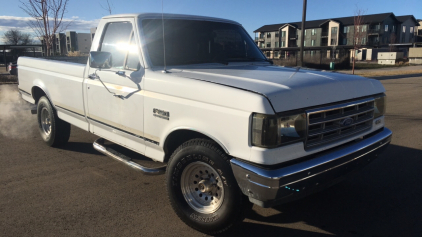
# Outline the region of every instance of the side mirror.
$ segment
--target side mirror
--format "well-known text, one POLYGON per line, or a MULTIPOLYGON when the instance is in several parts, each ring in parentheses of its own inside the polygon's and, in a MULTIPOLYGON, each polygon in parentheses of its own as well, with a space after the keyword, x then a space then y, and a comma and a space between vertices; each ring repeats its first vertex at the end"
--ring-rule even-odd
POLYGON ((90 67, 93 68, 107 69, 111 68, 112 64, 112 57, 111 53, 107 52, 91 51, 89 57, 90 67))

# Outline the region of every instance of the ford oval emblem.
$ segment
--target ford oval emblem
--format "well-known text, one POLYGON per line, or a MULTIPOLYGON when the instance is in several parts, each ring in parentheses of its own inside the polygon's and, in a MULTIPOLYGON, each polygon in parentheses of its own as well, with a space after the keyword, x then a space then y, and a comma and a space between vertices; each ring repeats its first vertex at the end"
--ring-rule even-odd
POLYGON ((340 121, 340 125, 343 126, 347 126, 351 125, 354 121, 354 119, 349 117, 350 118, 346 118, 340 121))

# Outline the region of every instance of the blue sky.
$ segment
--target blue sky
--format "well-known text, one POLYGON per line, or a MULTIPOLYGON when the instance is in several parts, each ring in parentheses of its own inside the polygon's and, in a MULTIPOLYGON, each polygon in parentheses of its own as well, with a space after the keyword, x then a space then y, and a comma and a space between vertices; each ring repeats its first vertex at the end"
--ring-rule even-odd
MULTIPOLYGON (((225 18, 237 21, 241 23, 249 33, 253 36, 253 31, 263 25, 297 21, 301 21, 302 7, 302 0, 280 0, 276 1, 270 0, 263 1, 241 0, 164 0, 164 13, 173 13, 200 15, 225 18)), ((422 0, 308 0, 307 16, 307 20, 311 20, 349 16, 353 16, 357 6, 365 11, 365 14, 372 14, 388 12, 393 12, 396 16, 403 15, 413 15, 418 19, 422 19, 422 0)), ((105 5, 106 0, 69 0, 68 10, 65 16, 67 20, 73 20, 72 25, 67 29, 82 32, 89 32, 89 28, 95 26, 100 18, 108 14, 108 12, 99 6, 101 4, 105 5)), ((19 8, 20 3, 16 0, 0 0, 1 6, 8 6, 0 8, 0 42, 4 31, 15 27, 23 31, 32 32, 27 26, 28 17, 24 11, 19 8)), ((112 4, 112 14, 142 12, 161 12, 161 0, 109 0, 112 4)))

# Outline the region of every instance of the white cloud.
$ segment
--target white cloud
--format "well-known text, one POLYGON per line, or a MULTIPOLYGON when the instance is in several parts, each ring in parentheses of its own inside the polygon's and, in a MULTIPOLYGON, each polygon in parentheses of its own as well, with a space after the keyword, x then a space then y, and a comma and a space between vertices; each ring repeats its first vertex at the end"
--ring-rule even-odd
MULTIPOLYGON (((17 28, 23 32, 30 33, 35 36, 33 30, 28 26, 29 22, 34 18, 28 17, 2 16, 0 16, 0 42, 2 41, 2 37, 4 32, 8 30, 17 28)), ((69 27, 65 30, 71 31, 84 32, 89 32, 90 28, 96 27, 100 19, 90 20, 82 20, 77 16, 73 16, 70 18, 63 18, 63 24, 70 23, 69 27)))

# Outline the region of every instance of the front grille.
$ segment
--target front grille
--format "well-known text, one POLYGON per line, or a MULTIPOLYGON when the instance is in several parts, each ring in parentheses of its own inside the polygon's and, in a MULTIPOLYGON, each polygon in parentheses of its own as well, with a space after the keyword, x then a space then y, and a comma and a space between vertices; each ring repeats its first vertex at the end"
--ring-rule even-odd
POLYGON ((308 123, 307 135, 305 143, 305 148, 311 148, 335 142, 353 135, 359 134, 371 129, 374 113, 374 100, 372 98, 357 101, 319 108, 306 111, 307 115, 307 125, 308 123))

